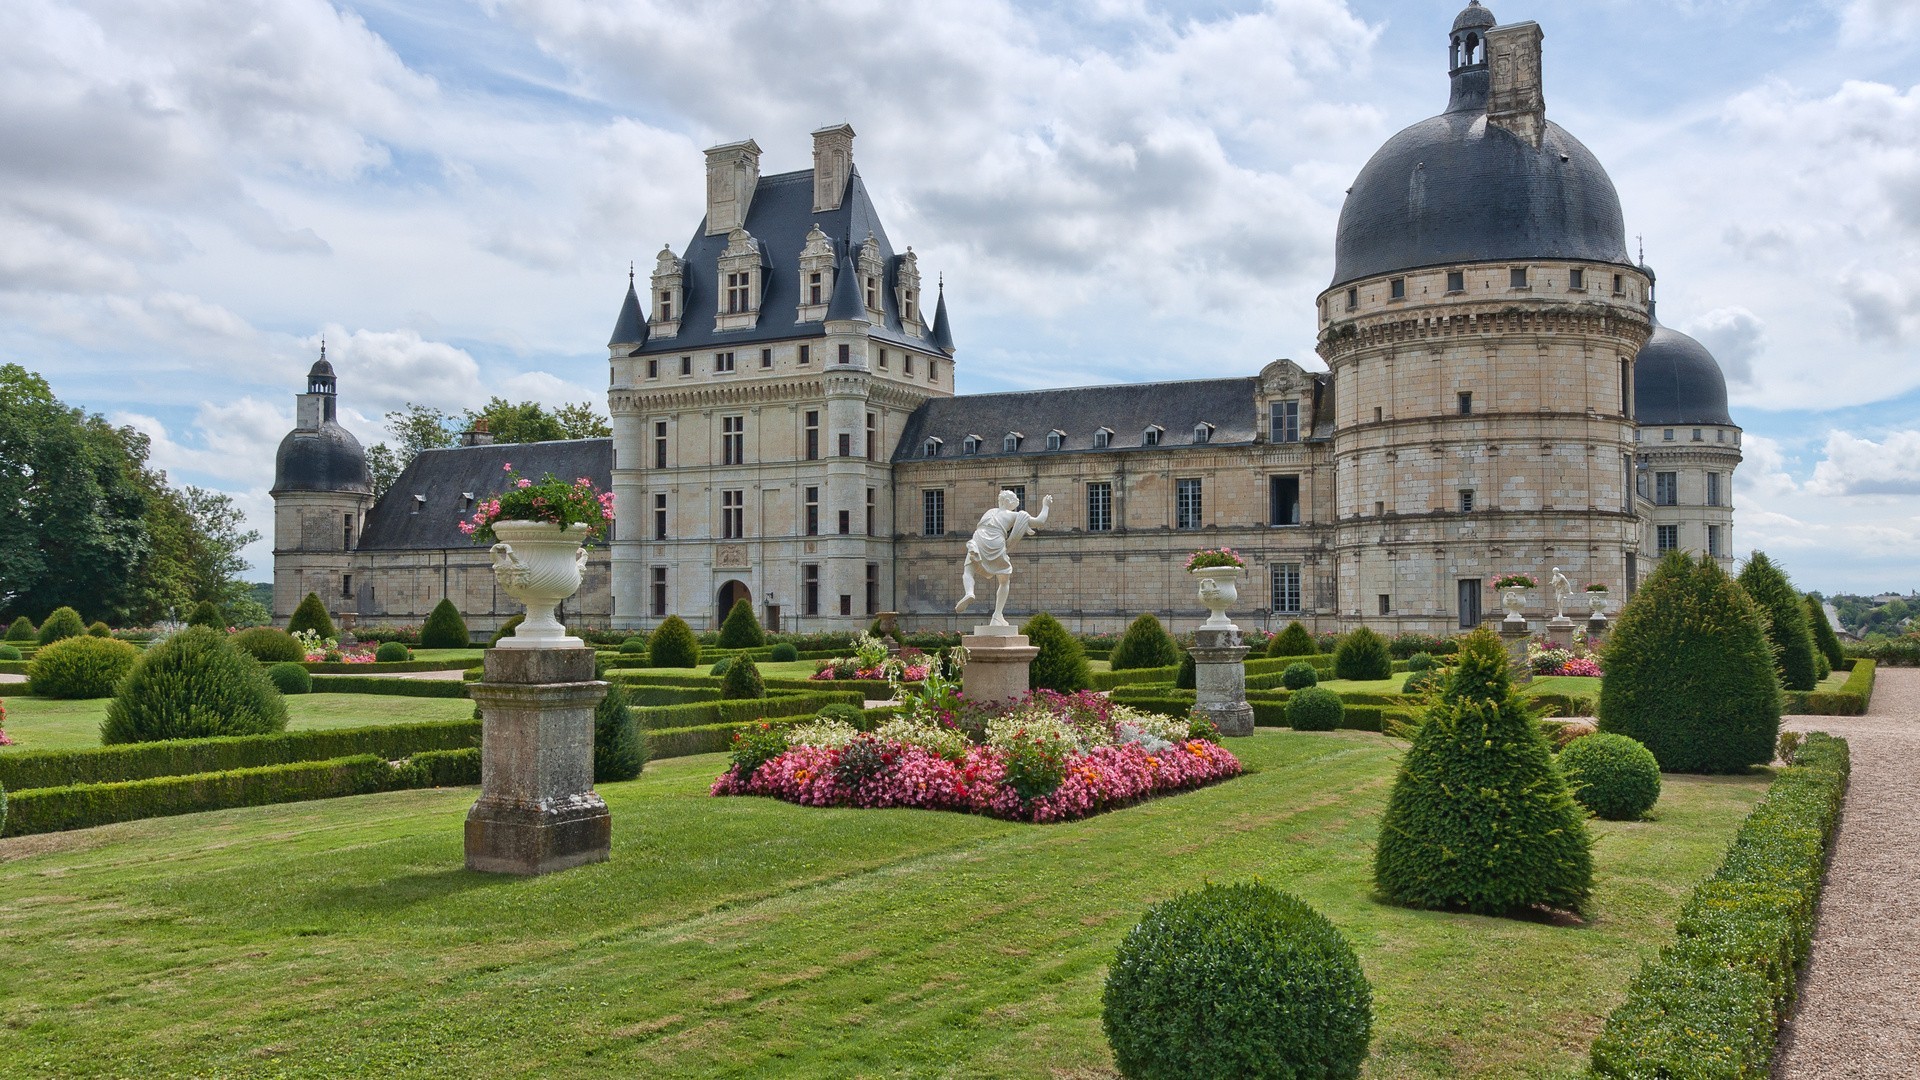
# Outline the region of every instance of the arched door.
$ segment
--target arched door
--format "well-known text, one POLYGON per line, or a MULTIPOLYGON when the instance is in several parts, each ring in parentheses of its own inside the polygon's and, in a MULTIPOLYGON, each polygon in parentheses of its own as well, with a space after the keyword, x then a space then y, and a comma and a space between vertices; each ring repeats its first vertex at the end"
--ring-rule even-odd
POLYGON ((751 592, 744 583, 736 579, 725 582, 720 588, 717 595, 717 607, 714 626, 718 628, 736 603, 742 600, 748 601, 751 607, 751 592))

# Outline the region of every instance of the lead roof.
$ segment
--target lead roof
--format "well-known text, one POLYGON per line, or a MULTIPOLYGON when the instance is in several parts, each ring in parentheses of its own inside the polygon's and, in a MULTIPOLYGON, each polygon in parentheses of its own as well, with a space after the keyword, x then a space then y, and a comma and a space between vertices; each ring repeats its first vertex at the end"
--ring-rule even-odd
POLYGON ((470 493, 477 502, 500 493, 506 485, 508 463, 522 476, 537 482, 548 472, 567 483, 586 476, 603 492, 611 487, 612 441, 610 437, 517 444, 495 444, 427 450, 417 455, 366 515, 359 543, 359 549, 410 550, 472 547, 471 539, 458 528, 474 511, 465 499, 470 493))
POLYGON ((909 418, 892 458, 895 463, 922 459, 922 447, 929 437, 942 439, 940 458, 964 458, 964 440, 971 434, 983 440, 977 457, 1013 457, 1042 453, 1094 451, 1094 432, 1102 427, 1112 430, 1109 450, 1145 447, 1145 433, 1150 424, 1163 430, 1158 450, 1192 445, 1194 428, 1203 422, 1214 426, 1208 445, 1249 444, 1256 436, 1258 377, 1127 384, 935 398, 922 403, 909 418), (1023 435, 1019 451, 1004 455, 1001 442, 1009 432, 1023 435), (1056 429, 1066 433, 1065 445, 1058 451, 1048 451, 1046 435, 1056 429))

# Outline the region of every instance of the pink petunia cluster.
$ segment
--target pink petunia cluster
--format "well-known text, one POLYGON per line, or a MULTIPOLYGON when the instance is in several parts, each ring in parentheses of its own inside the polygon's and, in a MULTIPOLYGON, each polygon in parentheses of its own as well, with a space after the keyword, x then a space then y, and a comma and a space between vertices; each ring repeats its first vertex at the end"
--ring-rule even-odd
POLYGON ((1556 674, 1564 676, 1595 677, 1603 677, 1603 671, 1598 662, 1591 657, 1575 657, 1562 664, 1556 674))

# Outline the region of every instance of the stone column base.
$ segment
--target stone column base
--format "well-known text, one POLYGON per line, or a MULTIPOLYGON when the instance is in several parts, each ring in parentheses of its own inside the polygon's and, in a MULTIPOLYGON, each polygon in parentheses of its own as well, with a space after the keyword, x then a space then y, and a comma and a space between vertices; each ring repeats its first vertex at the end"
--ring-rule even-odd
POLYGON ((1571 648, 1573 643, 1573 637, 1576 627, 1572 620, 1563 616, 1559 616, 1548 621, 1546 625, 1546 634, 1550 642, 1555 646, 1561 648, 1571 648))
POLYGON ((485 678, 469 691, 482 710, 482 790, 465 823, 466 866, 471 870, 522 875, 537 875, 609 859, 611 820, 603 800, 592 790, 593 712, 608 686, 593 679, 593 652, 589 649, 523 649, 488 649, 484 659, 485 678))
POLYGON ((535 807, 481 799, 471 808, 465 823, 466 868, 476 871, 534 876, 610 859, 611 815, 598 793, 590 792, 561 803, 535 807))
POLYGON ((1224 629, 1199 629, 1195 631, 1195 643, 1191 651, 1195 661, 1197 711, 1213 722, 1223 736, 1248 736, 1254 732, 1254 715, 1246 696, 1244 659, 1250 649, 1242 643, 1240 630, 1235 626, 1224 629))
POLYGON ((999 633, 1007 628, 975 627, 975 633, 963 637, 962 644, 967 651, 967 662, 962 674, 962 692, 969 700, 983 703, 1013 699, 1026 695, 1030 689, 1030 665, 1040 648, 1029 645, 1027 637, 1016 633, 999 633))
POLYGON ((1610 622, 1603 613, 1594 613, 1588 620, 1586 629, 1589 649, 1598 649, 1604 641, 1610 628, 1610 622))
POLYGON ((1508 654, 1512 680, 1517 684, 1530 683, 1533 677, 1527 655, 1527 646, 1531 638, 1530 631, 1526 623, 1511 623, 1504 620, 1498 624, 1500 636, 1508 654))

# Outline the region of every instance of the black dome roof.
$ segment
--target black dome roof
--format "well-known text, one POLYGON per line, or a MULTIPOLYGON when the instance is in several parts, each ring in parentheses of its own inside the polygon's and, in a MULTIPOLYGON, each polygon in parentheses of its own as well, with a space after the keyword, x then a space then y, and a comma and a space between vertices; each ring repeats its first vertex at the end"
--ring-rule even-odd
POLYGON ((1731 425, 1725 377, 1713 355, 1694 338, 1660 324, 1656 318, 1652 335, 1636 357, 1634 382, 1636 422, 1643 426, 1694 424, 1731 425))
POLYGON ((1495 16, 1477 0, 1471 0, 1469 6, 1462 10, 1454 22, 1452 28, 1455 32, 1466 29, 1482 29, 1491 28, 1497 24, 1495 16))
POLYGON ((318 430, 293 430, 284 437, 277 451, 273 492, 294 491, 314 491, 371 493, 371 480, 364 452, 355 437, 337 422, 329 420, 322 423, 318 430))
POLYGON ((323 354, 315 363, 310 370, 309 377, 322 376, 334 376, 335 372, 329 361, 325 359, 323 346, 323 354))

